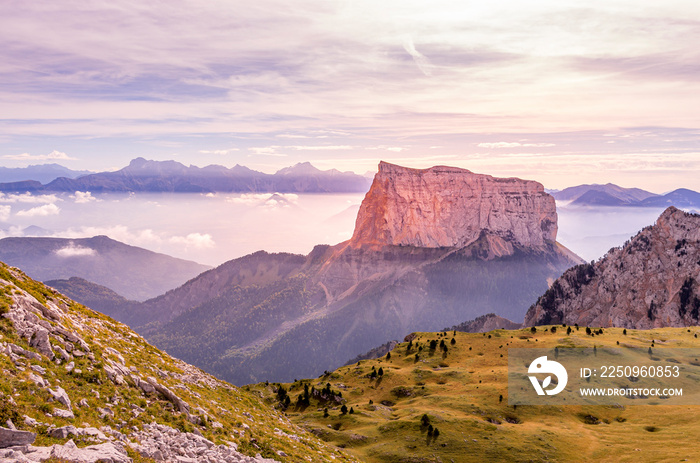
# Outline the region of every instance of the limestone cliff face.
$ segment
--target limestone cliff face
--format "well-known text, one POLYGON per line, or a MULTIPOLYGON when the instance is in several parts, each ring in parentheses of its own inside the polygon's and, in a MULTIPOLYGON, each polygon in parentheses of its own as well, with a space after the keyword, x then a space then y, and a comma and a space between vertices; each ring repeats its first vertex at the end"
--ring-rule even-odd
POLYGON ((501 237, 511 243, 527 247, 537 247, 556 240, 557 228, 557 216, 554 198, 545 192, 541 183, 513 178, 497 178, 487 175, 476 174, 461 168, 439 166, 421 170, 407 168, 382 162, 371 186, 360 207, 353 236, 350 243, 352 247, 410 246, 430 248, 451 247, 464 247, 477 240, 484 233, 501 237))
POLYGON ((700 215, 689 214, 670 206, 658 219, 655 225, 644 229, 622 247, 611 250, 603 259, 593 265, 589 264, 580 265, 565 272, 526 314, 525 325, 564 323, 592 326, 612 326, 642 329, 670 326, 687 326, 700 324, 700 215))

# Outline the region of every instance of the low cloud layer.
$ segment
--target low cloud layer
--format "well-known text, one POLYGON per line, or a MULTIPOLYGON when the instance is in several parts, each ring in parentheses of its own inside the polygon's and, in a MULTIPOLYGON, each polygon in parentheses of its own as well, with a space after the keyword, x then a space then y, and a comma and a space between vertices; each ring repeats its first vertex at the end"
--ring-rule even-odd
POLYGON ((54 215, 58 215, 60 212, 60 208, 55 204, 51 203, 26 210, 17 211, 16 215, 19 217, 42 217, 54 215))
POLYGON ((75 194, 70 196, 71 199, 74 199, 75 203, 80 204, 84 204, 89 203, 94 201, 98 201, 98 199, 92 195, 90 191, 83 192, 79 191, 76 191, 75 194))
POLYGON ((93 256, 97 254, 96 250, 86 247, 78 246, 71 242, 69 245, 54 252, 60 257, 84 257, 93 256))

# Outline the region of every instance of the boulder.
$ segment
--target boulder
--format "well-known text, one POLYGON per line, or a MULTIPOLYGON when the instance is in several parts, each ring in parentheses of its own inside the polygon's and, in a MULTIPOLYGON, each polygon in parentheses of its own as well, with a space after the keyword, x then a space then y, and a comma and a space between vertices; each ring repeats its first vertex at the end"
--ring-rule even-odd
POLYGON ((32 444, 36 437, 36 433, 25 431, 16 430, 0 427, 0 448, 4 448, 27 445, 32 444))
POLYGON ((73 440, 69 440, 65 445, 53 445, 51 452, 51 458, 62 460, 73 463, 93 463, 97 462, 104 463, 132 463, 133 460, 129 457, 127 453, 120 445, 113 443, 106 443, 79 448, 75 444, 73 440))
POLYGON ((29 345, 37 350, 41 354, 52 360, 56 357, 52 349, 49 338, 49 332, 46 328, 41 328, 34 332, 34 333, 30 340, 29 345))
POLYGON ((65 390, 60 386, 55 389, 57 390, 47 389, 53 398, 57 401, 70 409, 71 407, 71 401, 65 390))

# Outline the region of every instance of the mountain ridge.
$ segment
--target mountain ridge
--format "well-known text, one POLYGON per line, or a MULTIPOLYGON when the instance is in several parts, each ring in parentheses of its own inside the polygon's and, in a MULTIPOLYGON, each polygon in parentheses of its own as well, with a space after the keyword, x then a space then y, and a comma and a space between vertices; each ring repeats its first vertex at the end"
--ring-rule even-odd
POLYGON ((646 329, 669 326, 674 327, 700 324, 700 215, 687 213, 672 206, 661 214, 654 225, 646 227, 620 247, 611 249, 600 261, 580 265, 567 271, 552 285, 527 312, 524 322, 525 326, 556 323, 561 323, 597 326, 616 326, 629 328, 646 329))
POLYGON ((584 207, 588 206, 619 207, 663 207, 674 206, 680 208, 700 208, 700 193, 684 188, 680 188, 664 194, 657 194, 637 188, 624 188, 608 182, 608 184, 587 184, 570 187, 560 191, 555 191, 551 193, 557 201, 566 202, 565 207, 584 207))
POLYGON ((153 297, 180 285, 212 267, 194 262, 176 258, 119 242, 106 236, 101 235, 90 238, 12 237, 0 239, 0 260, 24 269, 33 278, 40 280, 66 279, 72 277, 80 277, 107 287, 128 299, 143 300, 153 297))
POLYGON ((79 191, 104 192, 171 192, 175 193, 252 192, 365 192, 369 184, 369 180, 362 176, 349 172, 341 172, 334 169, 323 171, 314 167, 308 162, 282 169, 274 174, 267 174, 238 165, 230 169, 219 165, 209 165, 201 168, 193 165, 186 166, 174 160, 160 161, 148 160, 141 157, 132 160, 126 167, 116 171, 93 173, 75 178, 59 177, 43 185, 36 182, 14 182, 0 183, 0 191, 26 191, 27 187, 34 191, 46 191, 69 192, 79 191))

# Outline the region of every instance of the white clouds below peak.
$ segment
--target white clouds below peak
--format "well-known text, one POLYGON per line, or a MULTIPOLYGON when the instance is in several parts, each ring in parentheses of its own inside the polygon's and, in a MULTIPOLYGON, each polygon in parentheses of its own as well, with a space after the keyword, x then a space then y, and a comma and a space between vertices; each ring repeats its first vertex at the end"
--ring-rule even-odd
POLYGON ((50 203, 52 204, 47 204, 26 210, 17 211, 16 215, 20 217, 42 217, 54 215, 58 215, 60 212, 60 208, 56 204, 50 203))

